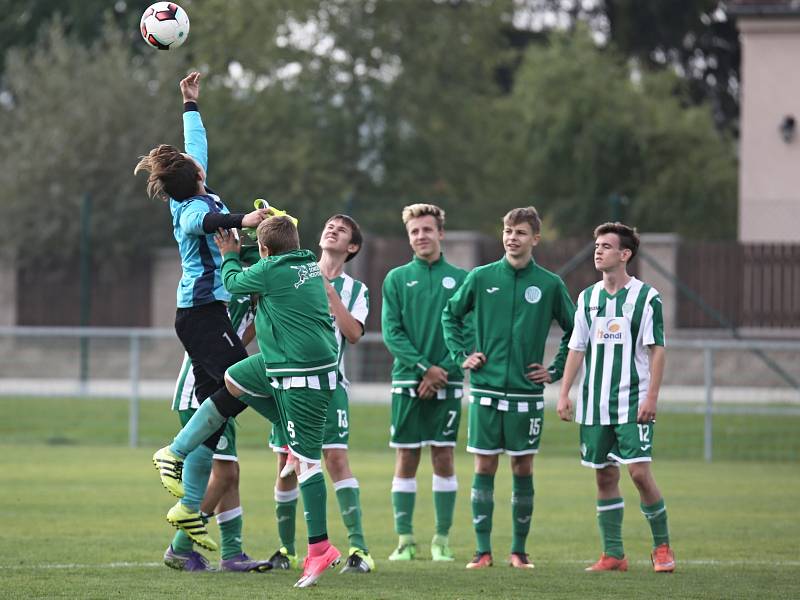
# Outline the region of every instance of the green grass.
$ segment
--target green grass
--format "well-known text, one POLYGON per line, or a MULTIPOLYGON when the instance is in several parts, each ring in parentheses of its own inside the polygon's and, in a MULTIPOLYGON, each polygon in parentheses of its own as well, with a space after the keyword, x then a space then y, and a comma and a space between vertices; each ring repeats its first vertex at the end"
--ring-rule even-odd
MULTIPOLYGON (((497 478, 494 543, 496 567, 478 573, 462 568, 474 549, 468 490, 472 463, 460 444, 456 455, 460 488, 451 540, 459 561, 448 566, 421 560, 403 566, 385 561, 394 544, 389 490, 394 459, 386 447, 387 407, 353 406, 351 463, 361 485, 365 533, 379 570, 368 576, 326 575, 314 591, 292 590, 297 573, 195 575, 175 572, 159 564, 173 531, 162 518, 172 501, 159 484, 149 459, 153 450, 175 432, 176 419, 167 414, 165 403, 142 403, 142 449, 127 449, 127 406, 119 401, 0 399, 0 449, 7 457, 0 472, 3 505, 0 534, 0 571, 3 598, 236 598, 264 597, 363 598, 784 598, 800 596, 800 524, 795 511, 800 492, 800 474, 797 463, 720 461, 712 463, 669 457, 672 442, 681 438, 671 432, 692 415, 660 415, 658 444, 666 444, 653 468, 668 505, 672 539, 679 563, 674 576, 657 576, 649 568, 649 530, 638 510, 637 494, 626 478, 622 487, 627 503, 624 533, 631 569, 628 573, 584 574, 581 569, 600 554, 595 520, 592 472, 579 466, 574 455, 576 429, 550 418, 542 452, 536 459, 536 511, 528 549, 537 566, 533 572, 515 572, 502 565, 510 543, 510 475, 505 459, 497 478)), ((267 557, 278 546, 273 514, 274 457, 261 448, 267 433, 260 419, 246 414, 240 420, 243 505, 245 509, 245 549, 255 557, 267 557)), ((421 466, 415 525, 423 559, 433 527, 429 461, 421 466)), ((344 550, 347 544, 333 493, 329 491, 329 528, 332 541, 344 550)), ((302 540, 305 526, 298 520, 298 539, 302 540)))
MULTIPOLYGON (((128 401, 119 399, 53 399, 0 397, 0 443, 43 443, 53 445, 91 445, 128 444, 128 401)), ((714 459, 742 461, 800 461, 800 415, 759 415, 721 414, 714 417, 713 440, 714 459)), ((655 433, 656 459, 699 459, 703 457, 703 414, 665 412, 659 413, 655 433)), ((385 451, 387 447, 389 419, 387 406, 371 405, 355 405, 352 409, 351 445, 357 451, 385 451)), ((167 401, 143 400, 140 405, 140 445, 144 447, 159 446, 176 432, 178 418, 169 412, 167 401)), ((542 455, 572 457, 577 453, 577 430, 575 424, 560 422, 553 411, 546 411, 542 455)), ((245 411, 239 418, 238 446, 257 448, 263 444, 270 427, 253 411, 245 411)), ((459 446, 463 447, 466 434, 466 412, 462 417, 459 446)))

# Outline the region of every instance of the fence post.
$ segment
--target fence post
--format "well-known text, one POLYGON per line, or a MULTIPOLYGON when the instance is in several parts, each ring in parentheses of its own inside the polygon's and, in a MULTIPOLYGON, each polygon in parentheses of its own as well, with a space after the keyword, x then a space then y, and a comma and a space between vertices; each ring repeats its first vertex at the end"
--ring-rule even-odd
POLYGON ((140 395, 139 385, 140 383, 140 339, 138 333, 132 333, 130 339, 130 377, 131 393, 129 409, 129 446, 133 448, 138 446, 139 413, 140 395))
POLYGON ((704 350, 704 373, 705 395, 704 443, 704 458, 706 462, 712 462, 712 447, 713 435, 712 431, 713 419, 713 385, 714 349, 707 346, 704 350))

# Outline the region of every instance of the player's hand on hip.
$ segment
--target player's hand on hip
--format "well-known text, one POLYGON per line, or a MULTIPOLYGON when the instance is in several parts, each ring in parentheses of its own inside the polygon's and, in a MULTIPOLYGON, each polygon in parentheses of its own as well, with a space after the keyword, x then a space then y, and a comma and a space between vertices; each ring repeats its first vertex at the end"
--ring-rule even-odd
POLYGON ((230 252, 240 252, 241 244, 239 237, 235 230, 224 229, 220 228, 213 238, 221 254, 224 255, 230 252))
POLYGON ((573 418, 573 409, 571 401, 568 395, 560 395, 557 404, 557 413, 562 421, 571 421, 573 418))
POLYGON ((269 209, 258 209, 244 215, 242 222, 242 227, 256 227, 265 219, 269 216, 269 209))
POLYGON ((192 101, 196 102, 199 97, 199 92, 200 86, 199 82, 201 75, 198 71, 193 71, 188 76, 181 80, 179 85, 183 97, 183 101, 186 102, 192 101))
POLYGON ((474 352, 466 357, 461 366, 465 369, 478 370, 484 366, 487 361, 487 357, 481 352, 474 352))
POLYGON ((528 371, 525 375, 527 379, 535 383, 552 383, 552 377, 548 370, 540 363, 533 363, 527 366, 528 371))

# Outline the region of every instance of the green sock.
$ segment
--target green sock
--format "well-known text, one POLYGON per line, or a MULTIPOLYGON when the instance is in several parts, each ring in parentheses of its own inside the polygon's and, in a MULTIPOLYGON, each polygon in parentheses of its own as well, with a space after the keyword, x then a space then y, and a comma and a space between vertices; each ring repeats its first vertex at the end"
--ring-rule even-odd
POLYGON ((534 504, 534 493, 533 476, 518 476, 514 475, 513 478, 511 504, 512 504, 512 544, 511 553, 525 554, 525 544, 531 527, 534 504))
POLYGON ((220 530, 221 542, 221 559, 229 559, 242 553, 242 509, 240 506, 233 509, 217 514, 216 519, 220 530))
POLYGON ((476 473, 473 477, 471 500, 473 520, 477 543, 477 552, 482 553, 491 552, 491 542, 492 518, 494 506, 494 475, 485 475, 476 473))
POLYGON ((413 533, 413 516, 417 487, 415 478, 402 478, 394 477, 392 484, 392 502, 394 514, 395 526, 395 530, 398 535, 409 535, 413 533))
POLYGON ((278 532, 281 543, 281 545, 287 549, 288 554, 292 555, 296 554, 295 542, 296 528, 296 519, 297 499, 299 495, 298 487, 291 490, 283 491, 275 489, 276 508, 275 509, 278 532))
POLYGON ((199 408, 174 439, 169 449, 184 458, 213 434, 228 420, 221 415, 210 398, 202 402, 199 408))
POLYGON ((603 550, 605 554, 618 558, 624 558, 624 552, 622 538, 622 527, 624 508, 624 502, 622 497, 602 500, 597 499, 597 518, 603 544, 603 550))
POLYGON ((309 538, 319 537, 327 534, 326 506, 327 494, 324 478, 321 472, 317 472, 307 479, 301 482, 299 488, 303 499, 305 520, 307 525, 307 533, 309 538))
POLYGON ((648 506, 641 504, 641 510, 648 522, 650 526, 653 537, 653 541, 654 547, 664 544, 669 544, 669 537, 667 515, 666 509, 663 497, 655 503, 648 506))
POLYGON ((436 535, 439 536, 447 537, 453 522, 453 516, 456 498, 457 482, 456 476, 444 477, 438 476, 434 474, 432 485, 435 513, 436 535))
POLYGON ((193 542, 185 532, 179 529, 174 536, 171 544, 174 552, 180 554, 187 554, 193 550, 193 542))
POLYGON ((183 481, 185 493, 181 501, 182 504, 193 511, 199 511, 200 506, 206 490, 212 469, 213 457, 213 450, 202 444, 189 453, 184 462, 183 473, 183 481))
POLYGON ((353 478, 334 482, 334 486, 343 521, 348 532, 349 542, 350 546, 361 549, 367 553, 368 550, 365 543, 361 519, 362 515, 360 500, 360 494, 357 480, 353 478))

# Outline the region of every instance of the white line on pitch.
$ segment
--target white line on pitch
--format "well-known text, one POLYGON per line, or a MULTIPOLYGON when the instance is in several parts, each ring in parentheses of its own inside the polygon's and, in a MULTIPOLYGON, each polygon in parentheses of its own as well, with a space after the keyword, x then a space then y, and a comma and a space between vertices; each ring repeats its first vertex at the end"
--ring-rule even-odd
MULTIPOLYGON (((0 570, 37 570, 52 569, 79 570, 102 569, 149 568, 163 567, 163 562, 115 562, 103 564, 79 564, 75 563, 55 564, 0 565, 0 570)), ((699 566, 718 566, 723 567, 748 565, 786 567, 800 567, 800 561, 793 561, 743 560, 690 559, 677 561, 678 568, 682 565, 699 566)), ((556 565, 561 564, 591 564, 591 559, 585 560, 540 560, 534 561, 542 564, 556 565)), ((630 561, 638 565, 649 565, 650 561, 644 560, 630 561)))

